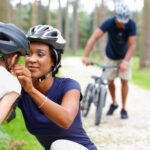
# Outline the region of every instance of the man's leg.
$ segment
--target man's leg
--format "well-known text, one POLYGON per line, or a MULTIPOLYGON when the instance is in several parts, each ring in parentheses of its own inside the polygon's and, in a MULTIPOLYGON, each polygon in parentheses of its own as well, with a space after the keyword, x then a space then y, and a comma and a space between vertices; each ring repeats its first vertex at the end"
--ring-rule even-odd
POLYGON ((122 109, 126 109, 126 101, 128 93, 128 88, 129 90, 128 85, 128 81, 126 80, 121 79, 121 83, 122 87, 121 88, 122 102, 122 109))
POLYGON ((109 91, 112 99, 112 103, 115 104, 116 103, 116 99, 114 98, 116 98, 115 93, 115 87, 114 80, 110 81, 109 80, 109 84, 108 88, 109 86, 109 91))
POLYGON ((121 90, 122 100, 122 104, 121 117, 123 119, 127 119, 128 117, 128 115, 126 109, 126 102, 129 88, 128 87, 128 80, 125 80, 121 79, 121 90))
POLYGON ((111 104, 109 109, 107 113, 107 115, 112 115, 114 111, 118 108, 118 105, 116 103, 116 94, 115 96, 116 92, 115 94, 116 89, 115 91, 116 88, 115 87, 114 80, 110 80, 112 81, 109 81, 109 90, 112 100, 112 104, 111 104))
POLYGON ((120 114, 121 112, 121 119, 127 119, 128 117, 128 115, 126 107, 126 103, 129 89, 128 84, 128 82, 131 77, 131 61, 128 66, 128 68, 126 72, 119 72, 119 76, 121 80, 121 88, 122 102, 122 108, 120 114))
MULTIPOLYGON (((106 71, 106 78, 109 82, 109 86, 108 84, 110 94, 112 99, 112 104, 111 104, 109 109, 107 113, 107 115, 112 115, 114 111, 118 108, 118 106, 116 102, 116 92, 115 94, 116 90, 114 81, 117 76, 118 78, 118 70, 110 69, 106 71)), ((112 60, 108 58, 107 59, 107 65, 109 66, 113 66, 118 65, 120 64, 120 60, 118 61, 112 60)))

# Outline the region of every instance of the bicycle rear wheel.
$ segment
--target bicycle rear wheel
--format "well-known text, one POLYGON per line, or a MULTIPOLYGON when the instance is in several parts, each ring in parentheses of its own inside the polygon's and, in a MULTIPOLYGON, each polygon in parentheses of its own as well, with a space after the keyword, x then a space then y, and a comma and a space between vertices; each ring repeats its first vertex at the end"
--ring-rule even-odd
POLYGON ((92 101, 92 97, 93 99, 92 94, 93 85, 92 84, 88 84, 84 94, 83 98, 81 102, 81 110, 83 117, 86 117, 88 115, 92 101))
POLYGON ((107 92, 107 88, 105 86, 101 85, 99 91, 97 92, 97 96, 98 100, 96 101, 98 101, 95 114, 95 125, 99 125, 101 121, 102 114, 102 110, 104 106, 104 104, 106 100, 107 92))

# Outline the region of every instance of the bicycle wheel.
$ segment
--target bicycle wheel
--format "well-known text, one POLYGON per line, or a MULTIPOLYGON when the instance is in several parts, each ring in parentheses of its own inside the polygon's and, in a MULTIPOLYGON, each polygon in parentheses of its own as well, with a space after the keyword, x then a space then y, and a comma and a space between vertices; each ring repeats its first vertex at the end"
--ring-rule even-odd
POLYGON ((97 95, 98 101, 95 114, 95 125, 99 125, 101 120, 102 115, 102 111, 105 101, 106 101, 107 89, 105 86, 101 85, 99 91, 98 90, 97 95))
POLYGON ((81 102, 81 110, 83 117, 86 117, 88 115, 92 101, 92 93, 93 85, 92 84, 88 84, 88 85, 85 91, 83 98, 81 102))

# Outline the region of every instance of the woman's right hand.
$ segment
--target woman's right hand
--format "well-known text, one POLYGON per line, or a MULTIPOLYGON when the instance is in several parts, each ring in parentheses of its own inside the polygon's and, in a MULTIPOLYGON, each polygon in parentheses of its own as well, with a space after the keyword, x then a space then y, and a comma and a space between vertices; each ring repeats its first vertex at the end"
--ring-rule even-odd
POLYGON ((26 92, 29 93, 33 90, 34 87, 33 86, 31 75, 30 71, 24 66, 19 64, 16 64, 12 69, 12 71, 17 77, 21 85, 26 92))

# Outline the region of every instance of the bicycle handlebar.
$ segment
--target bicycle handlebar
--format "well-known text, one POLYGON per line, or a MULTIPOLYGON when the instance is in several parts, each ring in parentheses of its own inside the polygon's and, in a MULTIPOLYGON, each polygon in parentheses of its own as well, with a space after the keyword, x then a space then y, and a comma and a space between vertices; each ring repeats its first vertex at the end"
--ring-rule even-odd
POLYGON ((103 69, 114 69, 118 70, 119 69, 119 65, 108 65, 110 66, 106 65, 102 65, 94 62, 91 62, 91 65, 99 67, 103 69))

